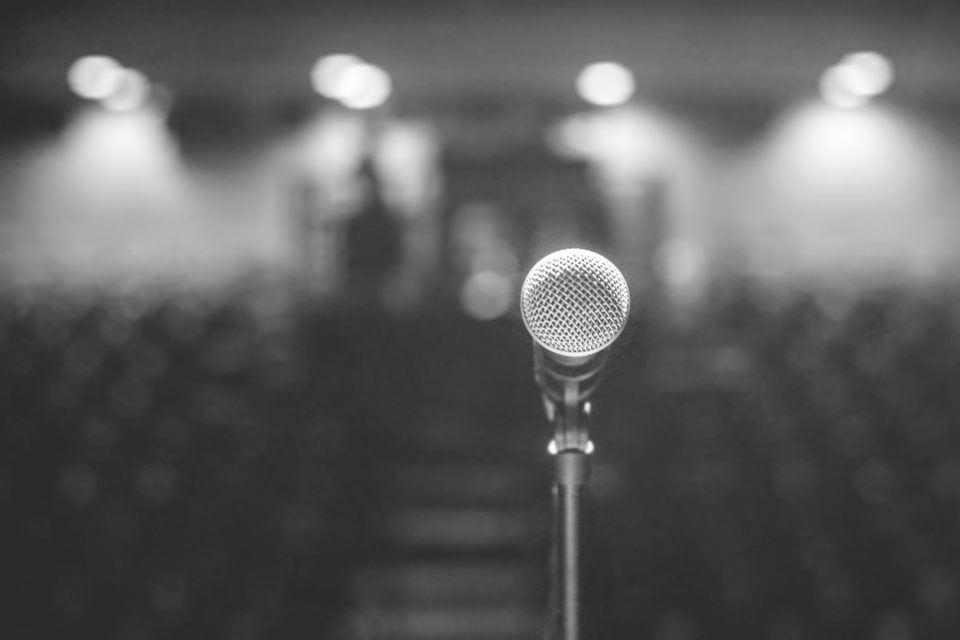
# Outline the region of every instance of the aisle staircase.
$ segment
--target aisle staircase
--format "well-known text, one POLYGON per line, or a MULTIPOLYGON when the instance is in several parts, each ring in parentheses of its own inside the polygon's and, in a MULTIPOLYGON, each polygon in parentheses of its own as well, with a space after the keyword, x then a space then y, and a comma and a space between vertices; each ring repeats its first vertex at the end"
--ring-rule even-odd
POLYGON ((542 424, 518 425, 509 388, 526 369, 497 377, 497 351, 483 348, 483 332, 471 332, 467 338, 454 332, 444 336, 429 331, 419 363, 407 363, 411 371, 419 366, 419 408, 410 425, 390 435, 378 458, 383 510, 375 547, 350 586, 355 604, 347 633, 352 640, 528 640, 541 637, 550 482, 544 466, 546 454, 529 450, 533 439, 518 430, 536 431, 542 424))

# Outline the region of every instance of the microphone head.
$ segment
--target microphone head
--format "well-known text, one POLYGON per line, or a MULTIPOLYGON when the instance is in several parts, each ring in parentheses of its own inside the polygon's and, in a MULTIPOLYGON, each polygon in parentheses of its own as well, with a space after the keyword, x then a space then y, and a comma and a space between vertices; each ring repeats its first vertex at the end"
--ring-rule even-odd
POLYGON ((610 261, 596 253, 580 249, 565 249, 548 255, 535 264, 526 277, 521 292, 521 310, 524 323, 534 340, 548 351, 561 356, 587 356, 599 352, 613 343, 625 326, 630 306, 629 290, 622 274, 610 261))

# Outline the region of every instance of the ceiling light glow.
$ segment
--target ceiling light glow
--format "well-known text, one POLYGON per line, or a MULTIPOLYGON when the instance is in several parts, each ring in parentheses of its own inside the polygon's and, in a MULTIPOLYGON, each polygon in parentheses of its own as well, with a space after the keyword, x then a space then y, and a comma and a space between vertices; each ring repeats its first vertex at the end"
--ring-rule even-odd
POLYGON ((366 62, 353 54, 331 54, 318 60, 311 72, 311 85, 321 95, 338 101, 345 106, 351 109, 361 110, 375 108, 385 103, 392 92, 392 82, 387 72, 375 65, 366 62))
POLYGON ((89 55, 77 59, 71 66, 67 75, 68 85, 75 94, 83 98, 91 100, 100 100, 106 98, 116 91, 123 78, 123 67, 115 60, 107 56, 97 55, 89 55))
POLYGON ((383 69, 371 64, 364 63, 350 67, 343 75, 343 92, 339 98, 341 103, 352 109, 370 109, 380 106, 386 102, 392 92, 392 83, 388 74, 383 69))
POLYGON ((891 85, 893 80, 893 67, 889 60, 877 52, 858 52, 847 55, 840 63, 838 70, 845 88, 852 93, 871 97, 879 95, 886 91, 891 85))
POLYGON ((892 83, 894 75, 892 65, 888 59, 876 52, 857 52, 845 56, 841 61, 824 72, 820 80, 820 89, 823 100, 832 106, 846 109, 861 107, 869 103, 872 99, 888 90, 892 83))
POLYGON ((582 99, 597 106, 613 106, 626 103, 633 95, 635 90, 635 80, 632 72, 622 65, 614 62, 601 62, 589 65, 582 70, 577 79, 576 84, 578 92, 582 99))
POLYGON ((345 82, 351 68, 363 64, 362 60, 353 54, 332 54, 323 57, 318 60, 311 71, 311 83, 315 91, 324 96, 333 99, 341 99, 349 89, 345 82))

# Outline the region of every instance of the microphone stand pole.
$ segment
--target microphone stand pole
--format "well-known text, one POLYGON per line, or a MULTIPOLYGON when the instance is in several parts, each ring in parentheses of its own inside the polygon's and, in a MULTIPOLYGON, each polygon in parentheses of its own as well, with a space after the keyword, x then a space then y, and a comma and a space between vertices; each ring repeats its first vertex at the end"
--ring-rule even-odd
POLYGON ((556 474, 555 499, 554 560, 556 570, 552 578, 558 599, 561 640, 579 640, 581 625, 580 558, 581 534, 581 501, 585 486, 589 479, 588 455, 592 447, 588 437, 588 426, 590 404, 579 399, 579 384, 575 381, 569 381, 564 386, 564 401, 561 406, 551 403, 547 403, 547 412, 555 426, 555 437, 551 449, 555 454, 555 468, 556 474))

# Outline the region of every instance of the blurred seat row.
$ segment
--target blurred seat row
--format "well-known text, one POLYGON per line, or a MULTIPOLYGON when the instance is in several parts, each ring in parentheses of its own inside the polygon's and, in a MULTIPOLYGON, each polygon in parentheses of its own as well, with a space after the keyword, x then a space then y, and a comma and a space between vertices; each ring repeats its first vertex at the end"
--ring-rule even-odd
MULTIPOLYGON (((546 594, 550 491, 549 435, 530 374, 530 339, 516 320, 473 321, 442 312, 398 319, 364 309, 330 315, 303 305, 185 297, 158 302, 129 297, 79 301, 67 296, 7 296, 0 298, 0 550, 9 614, 0 617, 1 637, 232 638, 479 638, 509 640, 538 637, 546 594)), ((951 387, 960 370, 960 302, 890 291, 842 301, 805 294, 782 300, 744 288, 717 297, 685 329, 635 320, 618 343, 596 402, 594 472, 586 524, 586 626, 599 637, 648 637, 658 640, 868 638, 891 640, 955 637, 960 631, 960 401, 951 387)))

